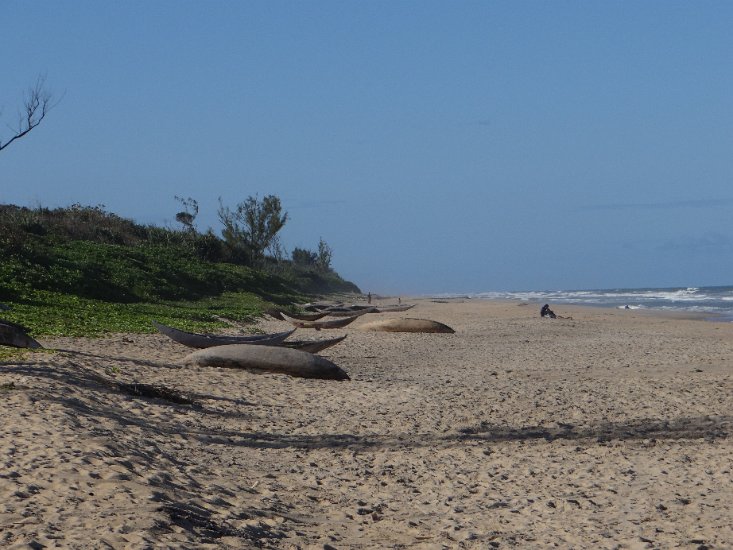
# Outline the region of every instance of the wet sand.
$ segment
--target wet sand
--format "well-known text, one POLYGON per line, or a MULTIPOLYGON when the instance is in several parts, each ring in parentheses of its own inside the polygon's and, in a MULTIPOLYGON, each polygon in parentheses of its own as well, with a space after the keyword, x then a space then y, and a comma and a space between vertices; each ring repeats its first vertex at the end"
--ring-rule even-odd
MULTIPOLYGON (((733 324, 644 314, 637 311, 552 306, 556 313, 573 319, 540 319, 539 305, 455 299, 442 304, 422 298, 410 312, 366 315, 345 328, 331 331, 297 330, 296 338, 348 336, 344 342, 322 353, 349 373, 352 381, 334 382, 212 368, 183 367, 180 360, 190 351, 160 335, 112 335, 103 339, 38 338, 44 345, 65 351, 26 354, 20 361, 0 363, 0 545, 12 548, 436 548, 729 548, 733 546, 733 324), (439 320, 457 330, 455 334, 361 333, 359 324, 392 316, 439 320), (161 384, 196 398, 197 407, 127 395, 113 382, 161 384)), ((270 332, 287 328, 283 321, 264 320, 259 327, 270 332)))

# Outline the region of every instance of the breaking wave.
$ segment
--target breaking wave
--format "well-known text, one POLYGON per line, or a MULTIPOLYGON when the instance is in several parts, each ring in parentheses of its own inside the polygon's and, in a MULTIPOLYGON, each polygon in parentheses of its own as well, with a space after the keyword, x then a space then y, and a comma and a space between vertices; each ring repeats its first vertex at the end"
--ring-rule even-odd
POLYGON ((437 298, 457 298, 515 300, 533 302, 587 305, 628 309, 657 309, 696 312, 707 312, 733 320, 733 286, 709 287, 616 289, 582 290, 513 291, 509 292, 484 292, 465 294, 442 294, 433 296, 437 298))

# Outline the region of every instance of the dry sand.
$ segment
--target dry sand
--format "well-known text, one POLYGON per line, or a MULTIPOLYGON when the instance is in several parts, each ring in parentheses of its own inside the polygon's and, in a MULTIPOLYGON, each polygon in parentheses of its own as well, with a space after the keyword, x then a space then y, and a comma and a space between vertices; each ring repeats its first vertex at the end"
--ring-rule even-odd
MULTIPOLYGON (((410 312, 379 315, 429 318, 453 326, 457 334, 408 334, 359 332, 359 325, 375 318, 368 315, 344 329, 319 333, 320 338, 349 333, 347 340, 323 353, 352 376, 349 382, 320 381, 212 368, 180 367, 180 359, 191 351, 159 335, 113 335, 104 339, 40 338, 44 345, 68 351, 28 354, 20 361, 0 363, 0 546, 23 548, 549 548, 733 548, 733 378, 733 324, 645 315, 632 311, 553 307, 559 315, 572 315, 573 320, 539 319, 539 306, 480 301, 420 302, 410 312), (100 382, 99 376, 119 381, 162 384, 196 396, 200 407, 130 396, 100 382)), ((262 329, 283 330, 283 321, 262 321, 262 329)), ((317 335, 313 330, 298 330, 298 338, 317 335)))

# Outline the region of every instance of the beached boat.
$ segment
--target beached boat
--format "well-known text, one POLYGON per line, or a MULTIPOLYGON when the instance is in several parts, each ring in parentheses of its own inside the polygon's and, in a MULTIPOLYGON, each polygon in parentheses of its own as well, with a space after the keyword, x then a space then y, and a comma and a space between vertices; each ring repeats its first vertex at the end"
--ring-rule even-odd
POLYGON ((415 306, 415 304, 411 304, 407 305, 396 305, 380 306, 376 308, 378 313, 395 312, 401 312, 409 310, 415 306))
MULTIPOLYGON (((318 312, 320 313, 304 314, 299 314, 287 313, 288 316, 295 319, 306 321, 314 321, 320 319, 324 317, 329 314, 326 312, 318 312)), ((269 315, 279 320, 284 320, 283 315, 284 311, 276 309, 271 309, 264 312, 269 315)))
POLYGON ((298 306, 308 311, 319 312, 322 310, 327 309, 333 307, 339 307, 343 305, 343 302, 312 302, 298 306))
POLYGON ((335 317, 345 317, 352 316, 357 317, 369 313, 373 313, 379 310, 375 307, 368 308, 361 309, 331 310, 327 310, 326 313, 328 316, 335 317))
POLYGON ((401 319, 384 319, 364 324, 359 327, 360 330, 367 331, 392 332, 434 333, 447 333, 452 334, 456 331, 445 324, 432 320, 407 318, 401 319))
POLYGON ((216 347, 196 351, 183 358, 183 363, 192 366, 240 369, 258 374, 263 373, 278 373, 298 377, 338 380, 349 380, 348 374, 342 369, 330 361, 322 357, 301 351, 279 347, 240 345, 235 344, 216 347))
POLYGON ((0 319, 0 345, 3 345, 15 347, 37 349, 43 346, 39 343, 28 334, 28 329, 16 323, 0 319))
POLYGON ((322 351, 339 343, 345 339, 347 335, 344 335, 340 337, 330 339, 297 341, 284 341, 277 345, 280 347, 285 347, 311 353, 316 353, 322 351))
POLYGON ((283 332, 271 334, 243 336, 231 336, 193 333, 187 332, 153 321, 153 323, 157 330, 176 342, 192 348, 205 348, 224 345, 233 344, 270 345, 276 345, 282 342, 295 331, 295 329, 283 332))
POLYGON ((298 328, 312 328, 316 330, 327 329, 333 329, 345 327, 359 317, 358 315, 342 318, 324 321, 320 320, 316 321, 304 321, 291 318, 285 314, 283 314, 284 319, 289 322, 294 326, 298 328))

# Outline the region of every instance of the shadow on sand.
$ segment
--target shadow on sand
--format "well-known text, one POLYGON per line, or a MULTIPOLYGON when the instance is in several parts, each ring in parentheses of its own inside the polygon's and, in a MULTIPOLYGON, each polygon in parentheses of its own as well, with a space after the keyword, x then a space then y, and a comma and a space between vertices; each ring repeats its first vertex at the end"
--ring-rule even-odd
MULTIPOLYGON (((711 440, 727 438, 733 428, 733 415, 667 418, 646 418, 617 422, 606 422, 579 426, 558 422, 551 426, 529 426, 517 427, 493 425, 484 421, 473 427, 465 427, 447 435, 434 433, 367 435, 339 434, 286 434, 225 430, 220 427, 213 427, 206 422, 183 425, 178 422, 171 423, 152 419, 115 405, 108 395, 117 391, 101 381, 101 377, 95 372, 72 363, 62 368, 25 364, 18 364, 11 367, 12 372, 28 376, 48 379, 68 387, 71 391, 60 393, 42 392, 38 398, 61 403, 70 408, 71 416, 106 417, 123 426, 133 425, 162 434, 177 434, 192 438, 205 445, 219 445, 268 449, 296 448, 301 449, 340 448, 352 450, 417 448, 430 446, 449 447, 472 441, 489 443, 569 440, 601 443, 619 440, 711 440), (74 396, 83 391, 90 399, 86 402, 74 396)), ((249 418, 239 407, 256 405, 247 401, 197 393, 194 397, 201 402, 196 409, 197 414, 214 417, 249 418), (214 410, 205 403, 210 400, 227 403, 231 410, 214 410)), ((192 407, 140 396, 127 398, 146 399, 183 411, 192 407)))

